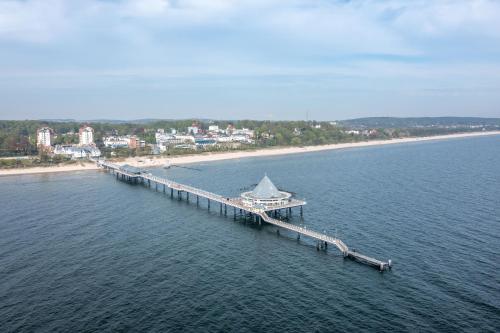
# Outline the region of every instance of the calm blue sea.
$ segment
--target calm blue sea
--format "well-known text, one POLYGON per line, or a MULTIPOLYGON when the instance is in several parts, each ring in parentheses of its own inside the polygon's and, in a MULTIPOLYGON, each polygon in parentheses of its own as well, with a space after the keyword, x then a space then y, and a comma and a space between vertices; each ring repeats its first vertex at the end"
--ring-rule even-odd
POLYGON ((351 247, 376 258, 394 261, 393 271, 382 273, 370 267, 343 258, 333 246, 326 252, 317 252, 312 241, 303 239, 298 243, 294 235, 283 232, 278 236, 274 226, 257 227, 248 222, 221 217, 217 205, 208 213, 205 201, 200 208, 139 185, 130 185, 102 172, 0 177, 0 332, 145 332, 343 332, 409 331, 430 332, 500 332, 500 136, 493 136, 332 151, 297 155, 226 161, 192 165, 200 171, 181 168, 152 170, 156 174, 229 196, 236 196, 246 187, 258 182, 266 172, 278 187, 291 191, 308 201, 302 222, 297 211, 291 222, 339 236, 351 247))

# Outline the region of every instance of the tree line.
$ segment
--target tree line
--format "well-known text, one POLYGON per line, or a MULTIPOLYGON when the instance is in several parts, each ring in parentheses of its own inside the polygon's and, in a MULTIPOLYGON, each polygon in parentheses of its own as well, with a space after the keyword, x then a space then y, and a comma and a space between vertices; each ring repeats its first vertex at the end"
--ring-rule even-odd
MULTIPOLYGON (((254 147, 315 145, 352 142, 374 139, 386 139, 413 136, 425 136, 477 130, 466 125, 452 128, 440 127, 403 127, 397 128, 392 126, 371 128, 369 135, 357 135, 347 132, 355 124, 327 122, 305 121, 269 121, 247 120, 223 120, 219 121, 188 119, 185 120, 157 120, 139 123, 115 122, 90 122, 86 123, 71 121, 47 121, 35 120, 13 121, 0 121, 0 156, 24 156, 37 154, 36 137, 37 129, 46 126, 52 128, 55 134, 52 144, 73 144, 78 142, 78 130, 83 125, 91 126, 94 130, 94 140, 98 146, 102 146, 102 137, 109 135, 135 135, 149 143, 155 143, 155 131, 160 128, 168 130, 172 128, 184 133, 189 125, 195 124, 206 131, 210 125, 217 125, 222 129, 226 129, 230 124, 236 128, 247 128, 255 132, 255 142, 254 147)), ((377 119, 374 123, 380 126, 381 120, 377 119)), ((355 125, 360 126, 359 121, 355 125)))

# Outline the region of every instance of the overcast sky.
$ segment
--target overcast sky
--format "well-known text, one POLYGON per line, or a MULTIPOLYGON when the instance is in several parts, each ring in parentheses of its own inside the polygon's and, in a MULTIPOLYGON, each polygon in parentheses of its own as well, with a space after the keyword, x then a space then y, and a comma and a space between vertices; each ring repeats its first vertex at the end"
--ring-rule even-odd
POLYGON ((178 118, 255 119, 306 119, 328 120, 370 116, 473 116, 500 117, 500 1, 478 0, 359 0, 239 0, 0 0, 0 119, 53 118, 100 119, 178 118))

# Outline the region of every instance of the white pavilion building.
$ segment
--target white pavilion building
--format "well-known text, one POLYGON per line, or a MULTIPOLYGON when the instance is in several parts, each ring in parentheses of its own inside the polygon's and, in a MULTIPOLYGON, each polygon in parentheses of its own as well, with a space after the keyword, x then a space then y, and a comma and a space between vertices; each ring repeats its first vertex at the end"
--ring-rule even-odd
POLYGON ((272 210, 282 208, 290 205, 291 199, 292 194, 288 192, 278 190, 277 188, 266 175, 265 175, 253 191, 244 192, 241 195, 243 205, 250 207, 263 209, 266 210, 272 210))

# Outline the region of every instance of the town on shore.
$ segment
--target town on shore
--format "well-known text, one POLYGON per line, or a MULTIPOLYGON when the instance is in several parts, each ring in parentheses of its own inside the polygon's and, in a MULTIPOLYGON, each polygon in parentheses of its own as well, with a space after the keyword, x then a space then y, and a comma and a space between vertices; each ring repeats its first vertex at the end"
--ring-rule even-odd
POLYGON ((239 148, 242 144, 250 145, 254 144, 254 131, 246 128, 238 129, 229 124, 226 129, 221 129, 216 125, 210 125, 206 131, 197 123, 193 123, 192 126, 187 127, 186 131, 181 132, 174 128, 167 130, 158 128, 154 134, 155 142, 150 143, 134 134, 121 135, 115 130, 108 132, 99 141, 94 141, 94 129, 86 124, 80 127, 78 133, 74 132, 61 133, 65 136, 78 136, 78 144, 52 144, 57 135, 53 129, 47 126, 38 128, 36 134, 38 151, 52 156, 61 155, 70 159, 89 158, 97 158, 101 156, 101 151, 98 146, 98 142, 100 147, 108 152, 108 157, 116 157, 119 149, 127 149, 129 154, 134 150, 146 151, 145 155, 159 155, 170 150, 181 150, 194 151, 206 149, 213 147, 239 148))
POLYGON ((216 121, 208 120, 146 121, 136 123, 110 122, 38 121, 0 121, 0 168, 5 169, 67 165, 102 158, 119 160, 134 157, 169 157, 196 154, 202 152, 224 152, 245 151, 273 147, 298 147, 363 142, 464 133, 492 131, 500 131, 500 119, 492 118, 466 118, 367 118, 344 121, 319 122, 315 121, 216 121))

